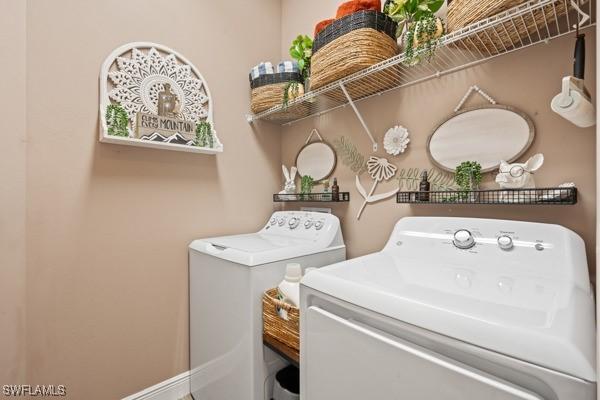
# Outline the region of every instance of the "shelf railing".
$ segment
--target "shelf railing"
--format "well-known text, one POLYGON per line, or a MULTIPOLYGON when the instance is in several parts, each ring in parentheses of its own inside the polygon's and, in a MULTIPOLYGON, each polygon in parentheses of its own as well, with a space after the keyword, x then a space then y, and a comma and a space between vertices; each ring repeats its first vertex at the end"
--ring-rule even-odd
POLYGON ((507 189, 459 191, 438 191, 420 192, 416 191, 402 192, 397 193, 397 203, 402 204, 420 204, 424 205, 429 204, 464 205, 573 205, 577 203, 577 188, 573 187, 560 187, 556 188, 507 189))
MULTIPOLYGON (((413 66, 404 65, 405 55, 401 54, 318 89, 307 93, 283 106, 277 106, 255 115, 248 115, 248 122, 265 120, 285 125, 307 118, 320 115, 351 104, 356 111, 354 103, 390 91, 416 84, 480 64, 500 56, 560 37, 575 31, 576 22, 580 22, 580 29, 595 25, 595 1, 589 0, 582 5, 581 14, 573 6, 571 0, 531 0, 519 6, 446 35, 442 38, 433 57, 413 66)), ((357 117, 362 118, 357 110, 357 117)))

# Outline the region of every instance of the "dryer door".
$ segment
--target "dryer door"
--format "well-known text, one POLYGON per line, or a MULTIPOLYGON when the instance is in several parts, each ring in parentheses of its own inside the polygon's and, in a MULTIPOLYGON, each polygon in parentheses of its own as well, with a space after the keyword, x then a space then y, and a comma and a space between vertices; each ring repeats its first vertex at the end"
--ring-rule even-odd
POLYGON ((306 335, 303 344, 303 358, 301 362, 303 376, 302 395, 303 400, 323 400, 342 399, 347 400, 390 399, 429 400, 433 399, 456 400, 486 399, 503 400, 543 400, 540 396, 451 359, 405 341, 387 333, 352 320, 342 318, 312 305, 307 309, 306 322, 306 335))

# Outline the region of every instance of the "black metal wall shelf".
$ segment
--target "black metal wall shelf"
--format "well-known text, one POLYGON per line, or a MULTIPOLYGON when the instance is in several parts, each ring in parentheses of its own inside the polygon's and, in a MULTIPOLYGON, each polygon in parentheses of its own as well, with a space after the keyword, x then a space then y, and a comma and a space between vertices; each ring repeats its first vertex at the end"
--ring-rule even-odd
POLYGON ((333 194, 329 192, 330 193, 315 193, 303 194, 299 193, 295 194, 273 194, 273 201, 276 202, 340 202, 350 202, 350 192, 340 192, 337 199, 334 200, 333 194))
POLYGON ((404 204, 431 204, 484 205, 573 205, 577 203, 577 189, 574 187, 563 187, 559 188, 514 189, 488 190, 460 191, 400 192, 397 195, 397 203, 404 204))

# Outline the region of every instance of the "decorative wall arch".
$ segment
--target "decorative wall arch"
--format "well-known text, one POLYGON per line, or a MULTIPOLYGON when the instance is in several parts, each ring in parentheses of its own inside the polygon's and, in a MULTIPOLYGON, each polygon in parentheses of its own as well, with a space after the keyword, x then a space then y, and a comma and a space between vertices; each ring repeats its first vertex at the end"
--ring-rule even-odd
POLYGON ((133 42, 121 46, 113 51, 103 63, 100 76, 100 141, 104 142, 200 153, 213 154, 223 152, 223 146, 218 137, 214 128, 212 96, 205 79, 196 67, 181 54, 163 45, 149 42, 133 42), (171 114, 158 116, 158 98, 160 93, 170 93, 176 98, 177 106, 171 114))

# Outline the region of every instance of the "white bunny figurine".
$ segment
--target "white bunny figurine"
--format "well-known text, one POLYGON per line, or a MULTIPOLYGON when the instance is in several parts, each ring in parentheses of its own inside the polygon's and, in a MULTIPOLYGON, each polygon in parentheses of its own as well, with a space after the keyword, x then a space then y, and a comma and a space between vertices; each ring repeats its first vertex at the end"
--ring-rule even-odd
POLYGON ((278 194, 292 194, 296 193, 296 189, 295 178, 296 177, 297 169, 295 166, 291 167, 289 173, 285 165, 282 165, 282 170, 286 181, 285 183, 284 190, 283 190, 278 194))
POLYGON ((499 173, 496 177, 495 181, 499 184, 501 188, 508 189, 531 188, 535 188, 535 181, 533 175, 544 163, 544 158, 543 154, 536 154, 530 158, 527 162, 510 164, 501 160, 499 173))

